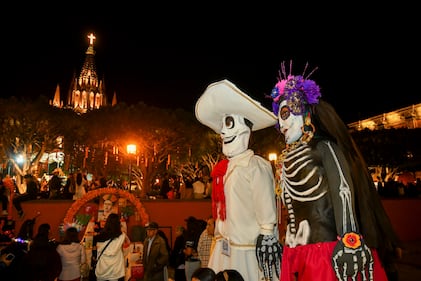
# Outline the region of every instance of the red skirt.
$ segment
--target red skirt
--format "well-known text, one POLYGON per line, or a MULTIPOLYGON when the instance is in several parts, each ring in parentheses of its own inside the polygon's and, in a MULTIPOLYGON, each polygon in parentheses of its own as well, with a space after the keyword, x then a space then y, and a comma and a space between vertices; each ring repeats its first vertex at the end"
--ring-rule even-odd
MULTIPOLYGON (((332 265, 332 257, 334 248, 336 245, 337 241, 305 245, 292 248, 286 246, 283 248, 283 252, 281 270, 281 281, 297 281, 301 280, 324 281, 338 281, 332 265)), ((376 249, 371 249, 374 262, 373 271, 373 278, 377 281, 386 281, 388 280, 384 269, 380 261, 376 249)), ((361 276, 358 276, 358 280, 361 280, 361 276)))

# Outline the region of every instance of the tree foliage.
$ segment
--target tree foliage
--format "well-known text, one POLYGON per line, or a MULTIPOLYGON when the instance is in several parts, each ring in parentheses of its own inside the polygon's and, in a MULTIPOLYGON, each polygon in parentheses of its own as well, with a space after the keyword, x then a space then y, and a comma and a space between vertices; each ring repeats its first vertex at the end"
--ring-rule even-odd
POLYGON ((404 171, 414 172, 421 170, 421 141, 421 128, 411 129, 400 128, 398 129, 385 129, 372 131, 367 129, 353 132, 352 135, 366 162, 375 178, 378 177, 385 181, 390 178, 394 178, 400 173, 404 171))
MULTIPOLYGON (((167 171, 178 174, 188 174, 193 177, 200 173, 209 174, 217 162, 223 157, 220 135, 197 121, 193 113, 178 109, 165 109, 149 106, 141 102, 133 105, 122 103, 115 106, 107 106, 80 115, 69 109, 60 109, 50 106, 45 98, 41 97, 34 101, 12 98, 0 99, 2 132, 0 135, 1 157, 4 166, 11 165, 15 175, 20 177, 26 174, 39 172, 40 159, 45 152, 63 150, 66 156, 64 170, 85 169, 95 174, 101 174, 113 177, 128 176, 128 163, 132 163, 133 173, 147 187, 156 176, 167 171), (127 144, 136 144, 137 150, 136 155, 127 155, 127 144), (21 164, 16 161, 17 155, 22 155, 25 159, 21 164), (61 143, 56 141, 62 139, 61 143)), ((354 139, 359 147, 369 166, 396 168, 408 168, 421 169, 420 158, 421 129, 389 129, 373 131, 366 130, 352 133, 354 139)), ((267 158, 268 154, 273 152, 279 154, 285 146, 282 136, 273 126, 265 129, 253 132, 250 141, 250 148, 263 157, 267 158)))
POLYGON ((32 173, 38 165, 41 158, 46 151, 53 151, 59 148, 60 144, 56 141, 61 134, 59 120, 52 117, 56 116, 57 112, 53 107, 49 106, 43 97, 41 97, 35 101, 27 101, 13 97, 8 100, 0 100, 2 129, 0 136, 2 159, 11 164, 17 177, 17 184, 20 189, 21 177, 28 173, 32 173))
POLYGON ((352 135, 357 145, 361 151, 366 161, 369 166, 382 165, 392 167, 407 166, 405 165, 418 163, 421 159, 421 146, 419 145, 421 142, 421 129, 407 129, 401 128, 399 129, 390 129, 376 130, 372 131, 367 129, 359 131, 353 132, 352 135))

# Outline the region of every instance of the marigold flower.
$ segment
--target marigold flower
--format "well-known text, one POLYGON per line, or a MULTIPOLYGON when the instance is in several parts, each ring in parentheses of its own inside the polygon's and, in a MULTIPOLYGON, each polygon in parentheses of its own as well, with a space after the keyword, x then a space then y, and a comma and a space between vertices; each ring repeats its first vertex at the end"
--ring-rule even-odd
POLYGON ((362 244, 360 235, 354 232, 349 232, 351 233, 347 233, 342 237, 342 241, 346 248, 356 249, 360 247, 361 245, 362 244))

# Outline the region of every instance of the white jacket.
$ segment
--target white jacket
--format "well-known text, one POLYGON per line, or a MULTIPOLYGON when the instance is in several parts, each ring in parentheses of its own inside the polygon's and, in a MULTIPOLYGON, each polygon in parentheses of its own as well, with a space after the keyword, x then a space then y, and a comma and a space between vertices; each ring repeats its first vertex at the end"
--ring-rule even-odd
MULTIPOLYGON (((98 279, 105 280, 112 280, 120 278, 125 276, 125 266, 124 259, 123 244, 126 238, 126 234, 124 232, 118 237, 113 239, 111 243, 107 247, 104 252, 100 257, 97 263, 95 272, 98 279)), ((109 240, 97 243, 97 256, 99 256, 103 250, 103 249, 109 241, 109 240)))
POLYGON ((79 243, 74 242, 70 244, 59 244, 56 249, 60 256, 62 265, 62 270, 59 276, 59 280, 73 280, 80 277, 80 265, 86 262, 86 255, 85 248, 79 243))

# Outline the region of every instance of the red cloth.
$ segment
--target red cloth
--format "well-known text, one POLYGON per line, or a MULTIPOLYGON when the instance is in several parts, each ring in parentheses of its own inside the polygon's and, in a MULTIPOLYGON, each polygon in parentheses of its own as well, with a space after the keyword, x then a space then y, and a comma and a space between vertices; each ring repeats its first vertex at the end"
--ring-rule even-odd
POLYGON ((131 266, 131 278, 136 279, 142 279, 144 276, 144 268, 143 264, 138 264, 140 265, 135 265, 131 266))
MULTIPOLYGON (((280 280, 287 281, 299 281, 303 280, 324 281, 337 281, 331 261, 334 248, 337 242, 338 241, 329 242, 310 244, 293 248, 286 246, 283 249, 281 273, 281 277, 280 280), (299 273, 297 278, 294 273, 299 273)), ((386 281, 388 280, 381 262, 375 249, 371 249, 374 261, 373 274, 374 280, 379 281, 386 281)), ((362 280, 360 275, 356 280, 362 280)))
POLYGON ((174 199, 174 192, 175 191, 171 190, 167 192, 167 195, 168 199, 171 199, 169 200, 174 199))
POLYGON ((217 163, 211 173, 211 177, 213 178, 212 183, 212 214, 215 219, 219 216, 220 220, 225 220, 226 216, 225 196, 224 191, 224 185, 223 178, 226 173, 228 165, 228 159, 223 159, 217 163), (218 215, 217 210, 218 204, 220 208, 219 213, 218 215))

